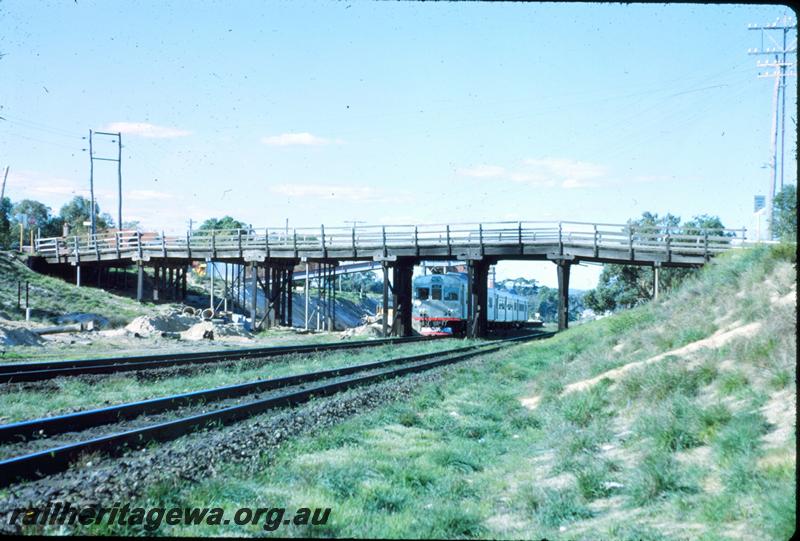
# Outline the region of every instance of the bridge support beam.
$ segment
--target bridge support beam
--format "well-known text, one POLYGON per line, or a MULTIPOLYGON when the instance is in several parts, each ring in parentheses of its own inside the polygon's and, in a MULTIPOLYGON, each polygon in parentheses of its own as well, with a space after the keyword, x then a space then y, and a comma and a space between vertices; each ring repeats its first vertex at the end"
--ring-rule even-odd
POLYGON ((653 300, 657 300, 659 293, 659 279, 660 263, 656 262, 653 267, 653 300))
POLYGON ((291 327, 293 326, 293 288, 294 284, 292 280, 293 270, 294 265, 293 265, 287 269, 286 297, 287 299, 287 325, 291 327))
POLYGON ((167 298, 174 301, 176 297, 175 276, 174 268, 171 265, 168 270, 168 276, 167 280, 168 282, 167 287, 168 293, 167 298))
POLYGON ((153 293, 152 293, 154 302, 159 300, 160 280, 160 268, 157 264, 154 268, 153 293))
POLYGON ((412 261, 399 260, 393 267, 393 279, 392 304, 394 308, 394 315, 392 328, 393 330, 392 334, 396 336, 412 336, 412 287, 413 265, 412 261))
POLYGON ((382 336, 387 337, 389 332, 388 330, 389 290, 389 268, 388 264, 384 262, 382 266, 383 274, 383 285, 382 308, 382 336))
POLYGON ((556 260, 557 269, 558 290, 558 331, 568 329, 569 301, 569 285, 570 269, 572 262, 568 260, 556 260))
POLYGON ((138 261, 137 266, 137 289, 136 300, 141 303, 144 298, 144 267, 142 263, 138 261))
POLYGON ((467 336, 473 338, 482 338, 487 336, 488 328, 488 313, 487 309, 488 291, 488 276, 490 264, 487 260, 468 260, 468 309, 467 336))
POLYGON ((258 269, 255 263, 250 263, 250 307, 251 327, 251 331, 256 332, 258 324, 257 317, 257 271, 258 269))
POLYGON ((185 300, 187 293, 187 278, 188 268, 186 265, 182 267, 181 280, 181 300, 185 300))

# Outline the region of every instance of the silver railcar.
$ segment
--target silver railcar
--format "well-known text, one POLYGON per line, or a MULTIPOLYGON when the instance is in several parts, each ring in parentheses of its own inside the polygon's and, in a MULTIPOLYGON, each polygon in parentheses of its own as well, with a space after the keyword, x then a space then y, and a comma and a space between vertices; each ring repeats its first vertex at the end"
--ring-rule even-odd
MULTIPOLYGON (((438 335, 453 334, 465 334, 467 322, 467 276, 463 273, 448 273, 419 276, 413 280, 413 305, 412 314, 414 327, 422 334, 438 335)), ((487 297, 487 320, 493 327, 506 327, 519 326, 528 320, 528 302, 526 298, 493 288, 488 288, 487 297)))

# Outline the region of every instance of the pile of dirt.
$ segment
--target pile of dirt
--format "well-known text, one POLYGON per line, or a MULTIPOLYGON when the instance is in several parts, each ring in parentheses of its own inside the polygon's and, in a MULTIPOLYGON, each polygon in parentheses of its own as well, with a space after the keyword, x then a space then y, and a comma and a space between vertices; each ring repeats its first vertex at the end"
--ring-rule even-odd
POLYGON ((347 329, 341 333, 341 338, 344 339, 356 336, 362 337, 366 336, 371 337, 382 337, 382 323, 377 322, 375 323, 369 323, 347 329))
POLYGON ((30 346, 41 345, 42 339, 36 334, 24 327, 16 325, 9 321, 0 321, 0 345, 9 346, 30 346))
POLYGON ((197 323, 198 319, 196 317, 179 314, 171 315, 147 316, 140 316, 135 319, 125 327, 126 331, 132 334, 140 336, 149 336, 154 334, 158 335, 165 332, 178 333, 185 331, 197 323))
POLYGON ((193 325, 188 329, 180 333, 180 339, 193 341, 206 339, 211 340, 238 341, 251 341, 251 334, 242 327, 244 326, 233 324, 216 324, 210 321, 203 321, 193 325))

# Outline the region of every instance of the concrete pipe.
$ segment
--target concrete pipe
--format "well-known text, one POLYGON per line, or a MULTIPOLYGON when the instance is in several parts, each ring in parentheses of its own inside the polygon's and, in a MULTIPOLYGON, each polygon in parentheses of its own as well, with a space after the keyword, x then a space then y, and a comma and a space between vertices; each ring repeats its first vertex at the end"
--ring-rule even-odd
POLYGON ((187 306, 182 309, 182 314, 190 316, 194 316, 198 314, 196 311, 193 307, 187 306))
POLYGON ((212 319, 214 315, 214 311, 210 308, 205 308, 201 313, 201 315, 202 319, 206 320, 210 320, 212 319))

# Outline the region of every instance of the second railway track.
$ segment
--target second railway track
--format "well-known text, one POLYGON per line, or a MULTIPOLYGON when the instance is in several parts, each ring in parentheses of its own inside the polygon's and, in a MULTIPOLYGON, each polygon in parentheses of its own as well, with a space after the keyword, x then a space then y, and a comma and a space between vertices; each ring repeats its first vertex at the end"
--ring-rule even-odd
POLYGON ((511 343, 549 337, 555 333, 542 333, 484 343, 461 348, 397 358, 358 365, 221 387, 57 416, 0 425, 0 445, 13 449, 28 444, 37 449, 23 449, 21 454, 0 460, 0 488, 21 480, 38 478, 66 470, 70 464, 84 454, 98 452, 114 455, 155 442, 168 441, 210 425, 232 423, 278 407, 298 405, 318 396, 324 396, 385 379, 422 371, 498 351, 511 343), (143 422, 138 426, 124 426, 139 417, 152 416, 185 409, 185 415, 180 418, 143 422), (51 437, 73 432, 81 439, 41 449, 51 437), (210 403, 237 399, 235 403, 209 408, 210 403), (261 398, 258 393, 272 392, 279 389, 286 391, 261 398), (97 434, 97 427, 110 425, 106 434, 97 434), (242 403, 241 398, 250 395, 254 397, 242 403), (122 424, 122 429, 113 430, 115 424, 122 424), (81 436, 80 431, 91 432, 89 436, 81 436))
POLYGON ((199 365, 205 363, 274 357, 294 354, 367 348, 391 344, 403 344, 437 339, 432 337, 414 336, 415 337, 396 338, 302 345, 236 349, 210 352, 175 353, 127 357, 117 357, 90 359, 0 364, 0 383, 7 383, 41 381, 61 377, 94 374, 108 374, 129 371, 146 370, 166 367, 199 365))

